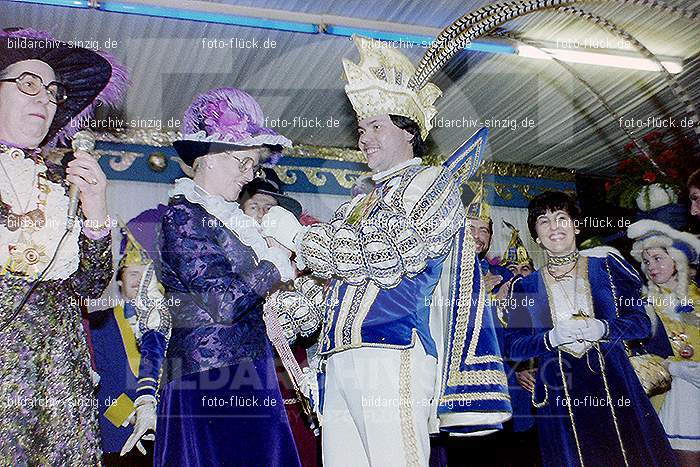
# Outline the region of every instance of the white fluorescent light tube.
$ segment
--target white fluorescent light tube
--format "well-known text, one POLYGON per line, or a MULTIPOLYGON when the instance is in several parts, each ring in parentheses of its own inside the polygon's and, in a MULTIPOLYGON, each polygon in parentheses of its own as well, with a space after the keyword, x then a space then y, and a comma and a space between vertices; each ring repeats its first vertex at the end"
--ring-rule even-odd
POLYGON ((69 7, 76 8, 82 8, 86 9, 89 8, 88 0, 8 0, 18 3, 28 3, 44 5, 57 6, 69 7))
MULTIPOLYGON (((545 48, 539 48, 528 45, 518 45, 518 55, 523 57, 549 60, 553 57, 563 62, 589 64, 592 65, 649 71, 661 71, 658 66, 654 61, 648 59, 619 54, 618 55, 567 49, 545 48)), ((671 60, 661 59, 661 63, 669 73, 676 74, 682 72, 683 68, 682 64, 676 60, 671 60)))

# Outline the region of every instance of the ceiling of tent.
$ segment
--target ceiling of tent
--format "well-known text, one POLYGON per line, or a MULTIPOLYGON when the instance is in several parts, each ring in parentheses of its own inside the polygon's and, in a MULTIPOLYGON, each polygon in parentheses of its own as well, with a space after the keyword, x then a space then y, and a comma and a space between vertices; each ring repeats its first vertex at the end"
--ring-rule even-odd
MULTIPOLYGON (((357 51, 349 38, 320 34, 309 34, 29 4, 0 0, 0 27, 22 26, 48 30, 61 39, 91 40, 103 45, 108 40, 117 46, 110 50, 130 69, 132 82, 126 102, 117 115, 126 120, 138 120, 141 127, 152 126, 154 118, 166 125, 170 119, 179 119, 194 96, 216 86, 236 86, 257 97, 270 123, 297 143, 328 146, 353 147, 357 144, 354 115, 343 90, 341 58, 358 59, 357 51), (257 41, 259 48, 208 48, 202 39, 257 41)), ((492 128, 488 157, 501 161, 557 166, 594 174, 609 174, 628 140, 619 124, 583 86, 554 62, 463 50, 434 80, 445 93, 436 103, 440 112, 432 136, 434 150, 447 154, 477 128, 468 126, 470 120, 489 123, 492 128), (528 119, 528 129, 521 126, 528 119)), ((627 30, 654 53, 685 59, 684 73, 676 76, 687 88, 692 101, 700 107, 700 29, 697 22, 641 6, 623 5, 614 2, 582 3, 581 8, 610 20, 627 30)), ((340 0, 318 1, 280 0, 245 0, 234 2, 215 2, 303 13, 333 15, 441 29, 459 16, 491 2, 483 0, 453 1, 340 0)), ((610 102, 624 118, 670 117, 680 120, 684 116, 682 103, 674 96, 660 73, 573 64, 573 68, 610 102)), ((504 29, 537 41, 594 40, 615 44, 618 38, 583 20, 552 11, 525 16, 505 24, 504 29)), ((417 63, 425 49, 417 46, 400 49, 417 63)), ((666 4, 696 8, 697 0, 666 0, 666 4)), ((640 135, 652 128, 640 128, 640 135)))

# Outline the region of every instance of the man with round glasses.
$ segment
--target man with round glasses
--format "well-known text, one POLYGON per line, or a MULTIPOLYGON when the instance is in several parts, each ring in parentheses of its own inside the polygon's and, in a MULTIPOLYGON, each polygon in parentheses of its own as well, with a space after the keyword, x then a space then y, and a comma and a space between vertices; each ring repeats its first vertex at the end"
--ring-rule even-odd
POLYGON ((37 96, 43 87, 46 91, 50 102, 58 105, 64 103, 68 98, 65 86, 60 82, 56 81, 52 81, 45 85, 41 76, 31 72, 25 71, 18 76, 13 78, 7 77, 0 78, 0 82, 15 82, 19 90, 23 93, 30 96, 37 96))

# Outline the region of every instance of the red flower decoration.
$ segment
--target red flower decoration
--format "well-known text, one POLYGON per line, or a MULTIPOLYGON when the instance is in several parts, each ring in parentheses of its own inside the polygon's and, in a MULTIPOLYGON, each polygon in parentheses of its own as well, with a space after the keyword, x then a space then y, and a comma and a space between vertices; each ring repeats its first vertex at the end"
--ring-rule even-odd
POLYGON ((676 153, 672 150, 671 149, 667 149, 660 154, 658 160, 661 164, 666 165, 673 165, 675 161, 676 157, 676 153))
POLYGON ((618 165, 618 170, 623 171, 627 170, 629 168, 634 164, 634 160, 631 158, 626 158, 628 159, 623 159, 618 165))
POLYGON ((299 220, 301 224, 305 226, 320 223, 321 221, 306 211, 302 211, 301 215, 299 220))
POLYGON ((658 140, 662 137, 662 133, 657 131, 652 131, 648 133, 642 138, 644 142, 650 143, 656 140, 658 140))
POLYGON ((669 169, 668 171, 668 175, 671 177, 675 178, 678 177, 679 174, 677 170, 673 169, 669 169))
POLYGON ((646 171, 643 176, 643 180, 648 183, 654 183, 656 180, 656 173, 651 171, 646 171))
POLYGON ((628 142, 624 147, 624 148, 626 151, 630 151, 634 149, 635 147, 635 143, 633 142, 628 142))

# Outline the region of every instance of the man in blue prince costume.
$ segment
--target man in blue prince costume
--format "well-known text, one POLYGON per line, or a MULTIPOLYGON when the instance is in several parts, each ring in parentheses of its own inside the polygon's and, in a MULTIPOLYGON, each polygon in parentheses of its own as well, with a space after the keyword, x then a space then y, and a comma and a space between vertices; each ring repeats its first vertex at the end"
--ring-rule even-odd
POLYGON ((354 465, 428 465, 430 433, 440 429, 471 432, 490 430, 511 416, 507 384, 470 231, 460 199, 459 182, 449 167, 432 167, 421 164, 425 141, 437 110, 432 104, 442 93, 432 82, 417 90, 407 85, 415 70, 408 58, 378 41, 357 37, 353 38, 361 56, 358 64, 345 60, 346 92, 358 117, 359 146, 372 170, 375 187, 369 194, 361 194, 339 207, 330 222, 302 228, 291 214, 276 206, 263 219, 264 232, 295 251, 300 269, 307 268, 317 277, 331 280, 325 296, 313 287, 300 288, 302 307, 314 307, 323 324, 320 338, 324 465, 346 465, 351 458, 354 465))

